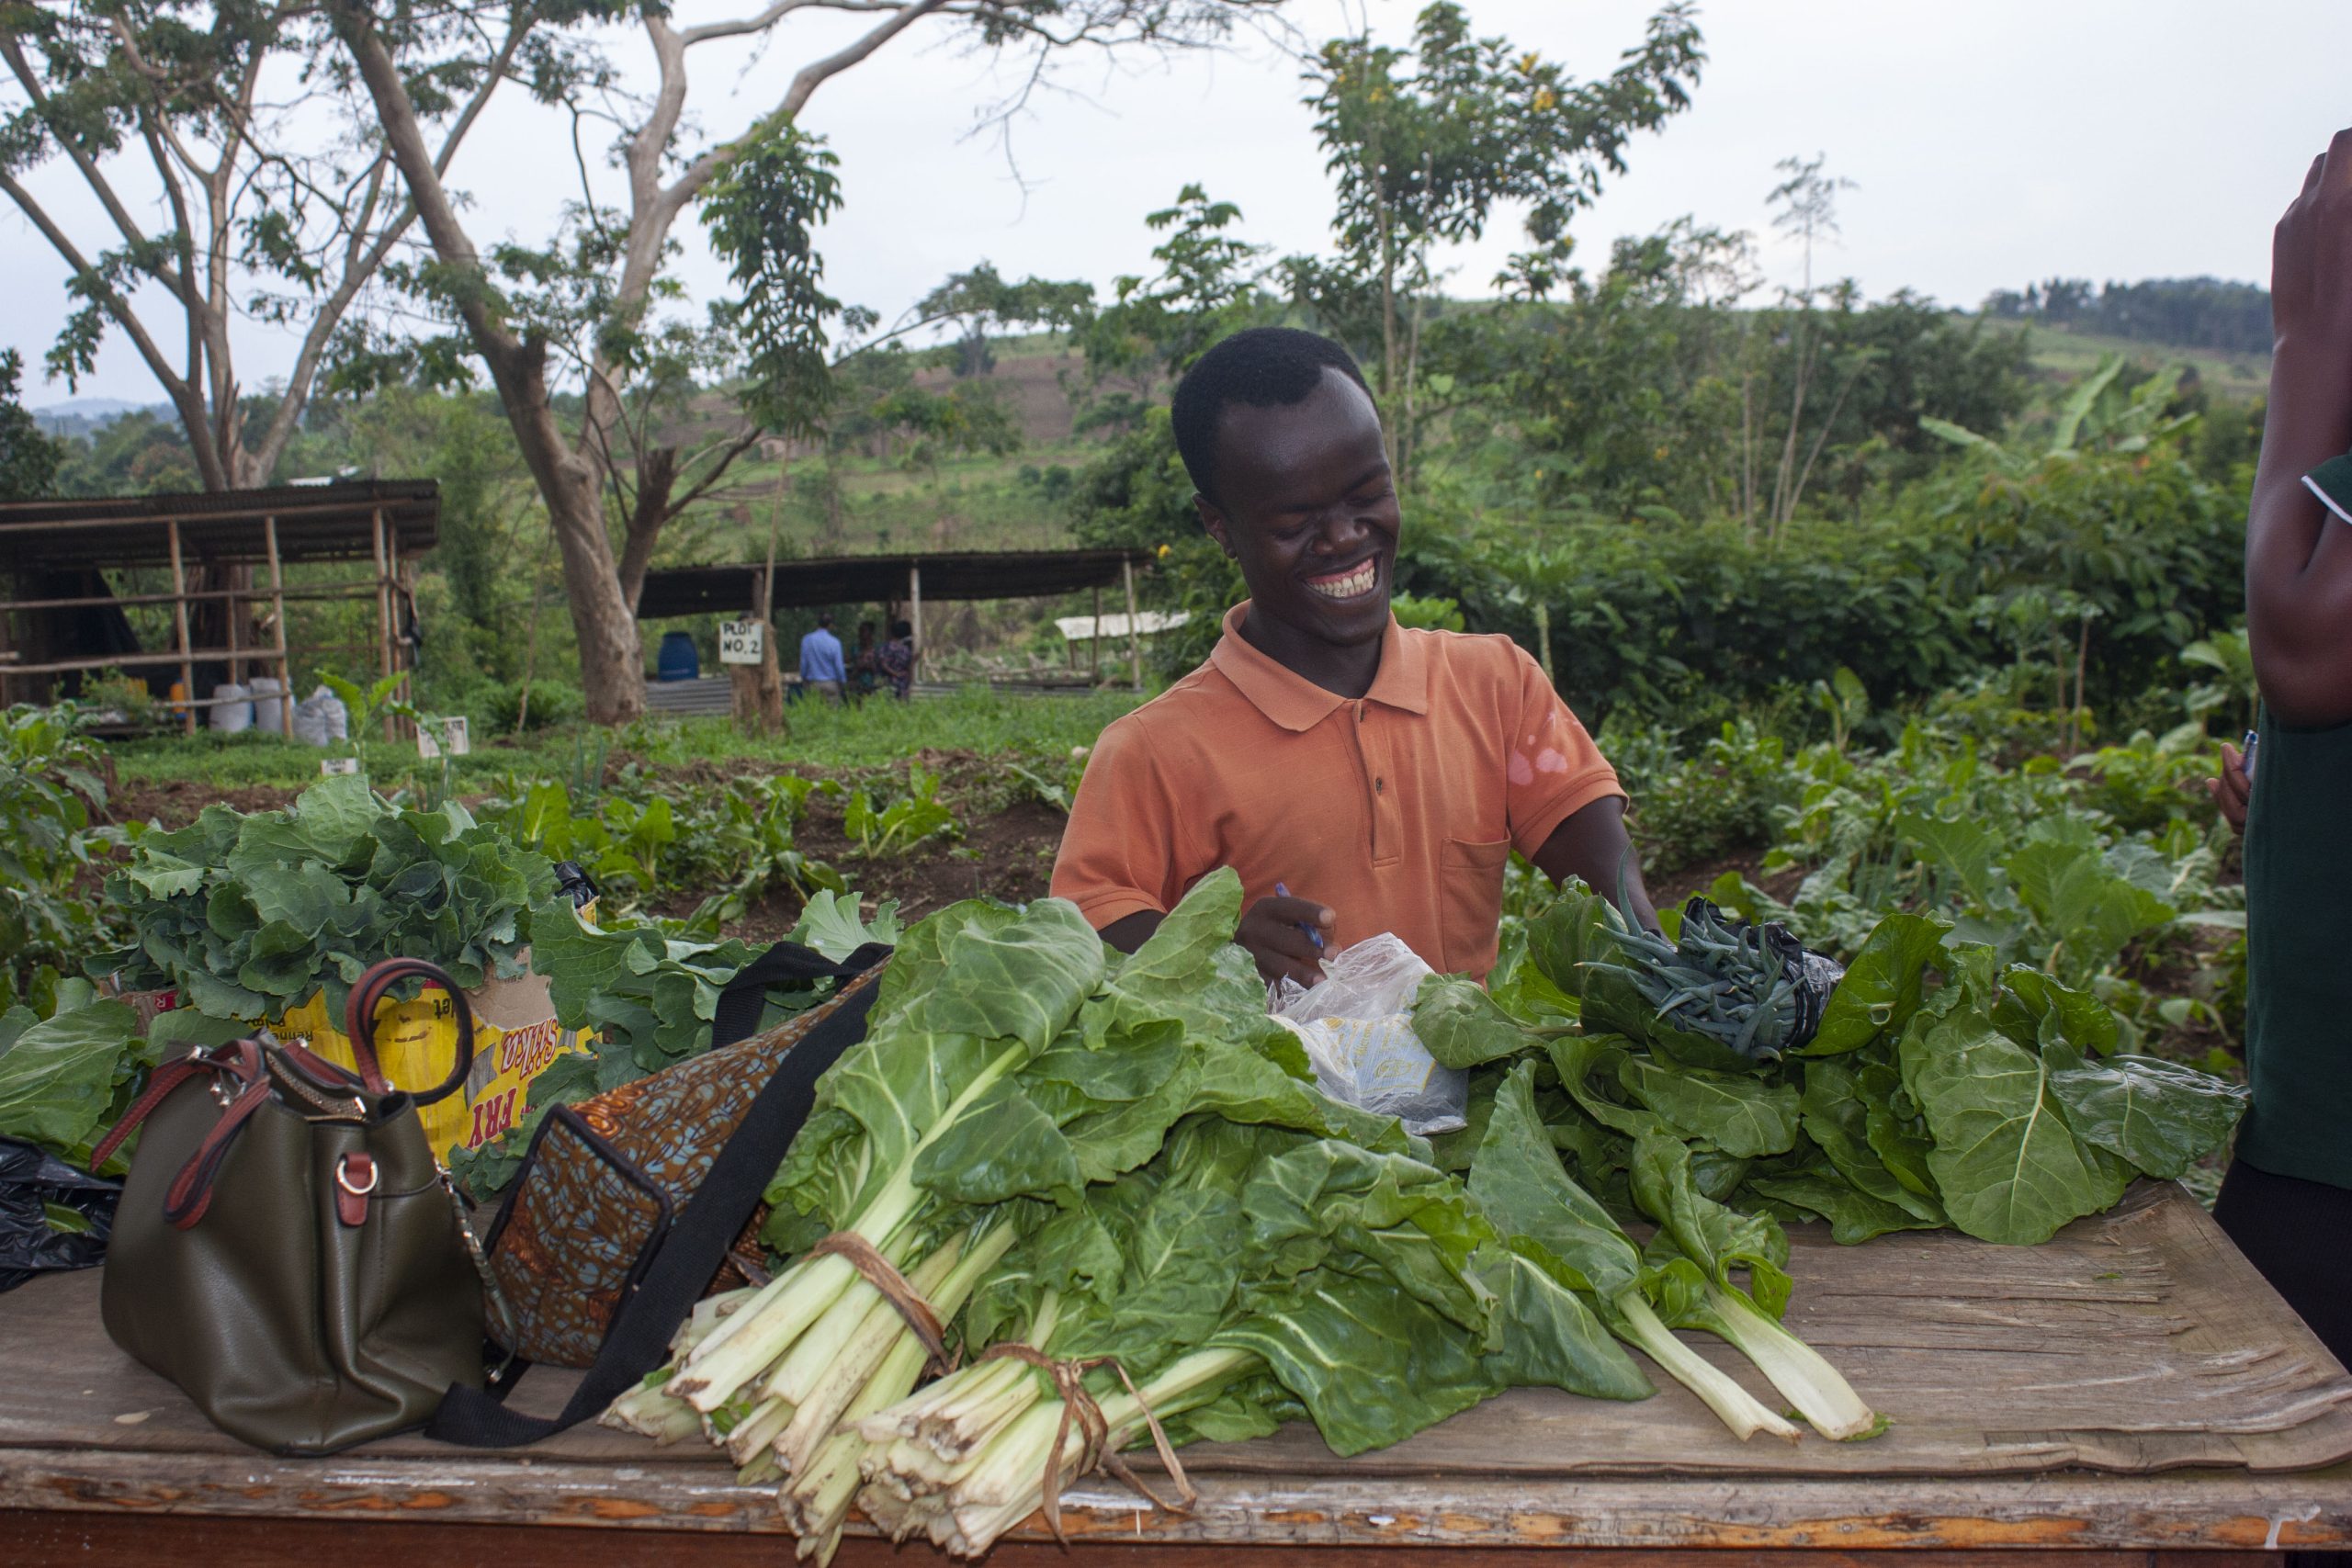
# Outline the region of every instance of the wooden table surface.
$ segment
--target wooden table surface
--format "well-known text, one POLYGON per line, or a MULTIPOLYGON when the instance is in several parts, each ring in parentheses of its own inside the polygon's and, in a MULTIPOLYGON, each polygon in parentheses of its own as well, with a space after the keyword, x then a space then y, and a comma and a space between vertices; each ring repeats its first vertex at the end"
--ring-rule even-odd
MULTIPOLYGON (((1837 1562, 1899 1549, 1915 1568, 1960 1568, 2014 1548, 2065 1548, 2085 1564, 2295 1547, 2352 1547, 2352 1381, 2178 1188, 2143 1183, 2113 1213, 2077 1223, 2043 1248, 1997 1248, 1944 1234, 1899 1235, 1845 1249, 1804 1230, 1793 1235, 1792 1327, 1834 1359, 1894 1427, 1868 1443, 1737 1443, 1679 1385, 1633 1405, 1518 1390, 1390 1450, 1341 1461, 1303 1427, 1252 1443, 1185 1450, 1202 1502, 1185 1517, 1152 1514, 1118 1486, 1090 1479, 1065 1492, 1066 1557, 1035 1520, 998 1548, 997 1562, 1132 1563, 1136 1568, 1238 1568, 1266 1562, 1339 1564, 1379 1546, 1382 1564, 1487 1568, 1546 1547, 1671 1568, 1688 1552, 1745 1548, 1837 1562)), ((115 1350, 98 1325, 95 1273, 42 1278, 0 1300, 0 1564, 213 1562, 537 1565, 786 1561, 771 1493, 739 1484, 717 1451, 584 1427, 526 1451, 482 1454, 404 1437, 324 1460, 275 1459, 220 1437, 172 1388, 115 1350)), ((921 1564, 930 1549, 853 1538, 839 1562, 921 1564)), ((538 1371, 515 1397, 527 1409, 559 1404, 570 1375, 538 1371)), ((1752 1371, 1703 1337, 1693 1343, 1770 1398, 1752 1371)))

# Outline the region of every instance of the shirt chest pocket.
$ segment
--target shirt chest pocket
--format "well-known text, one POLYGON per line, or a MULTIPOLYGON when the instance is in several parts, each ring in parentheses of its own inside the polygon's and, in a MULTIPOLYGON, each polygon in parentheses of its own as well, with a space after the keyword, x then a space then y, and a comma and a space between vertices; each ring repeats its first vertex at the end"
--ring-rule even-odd
POLYGON ((1439 967, 1446 973, 1463 972, 1482 978, 1496 962, 1504 874, 1510 852, 1510 840, 1475 840, 1446 839, 1441 846, 1437 895, 1444 958, 1439 967))

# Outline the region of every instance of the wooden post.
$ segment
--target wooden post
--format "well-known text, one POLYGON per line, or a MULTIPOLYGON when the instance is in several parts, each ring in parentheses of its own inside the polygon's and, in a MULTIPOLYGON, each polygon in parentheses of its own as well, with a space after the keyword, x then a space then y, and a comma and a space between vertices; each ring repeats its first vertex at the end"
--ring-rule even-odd
POLYGON ((914 653, 913 664, 910 668, 910 686, 914 669, 919 667, 926 648, 924 635, 919 564, 910 564, 910 622, 912 628, 914 653))
POLYGON ((282 735, 292 738, 292 716, 294 698, 291 682, 281 559, 275 515, 265 517, 265 537, 273 603, 274 650, 281 693, 279 710, 282 735))
POLYGON ((1139 626, 1132 558, 1122 559, 1128 621, 1128 638, 1133 688, 1138 692, 1144 689, 1140 658, 1139 626))
POLYGON ((194 685, 184 559, 178 521, 174 519, 167 522, 167 536, 173 579, 175 621, 181 662, 182 684, 188 705, 184 709, 184 732, 192 736, 196 729, 194 703, 197 697, 194 685))
POLYGON ((386 554, 391 582, 390 591, 393 667, 404 676, 396 694, 404 701, 413 701, 413 682, 407 678, 414 660, 403 647, 401 635, 403 593, 413 596, 413 582, 403 583, 407 564, 401 558, 397 521, 386 523, 386 554))
MULTIPOLYGON (((749 735, 760 731, 760 666, 733 664, 726 666, 730 686, 730 702, 733 719, 740 731, 749 735)), ((747 615, 757 618, 764 595, 765 572, 755 572, 747 615)), ((773 638, 763 632, 763 642, 773 638)))
POLYGON ((1102 586, 1098 583, 1092 588, 1092 615, 1090 643, 1089 672, 1091 683, 1099 683, 1099 671, 1102 630, 1102 586))
MULTIPOLYGON (((379 615, 379 676, 389 677, 394 672, 394 656, 390 581, 389 575, 386 531, 381 507, 371 510, 372 537, 379 615)), ((384 739, 389 742, 396 739, 392 716, 387 712, 383 720, 384 739)))
POLYGON ((230 653, 228 663, 229 678, 232 682, 243 683, 244 680, 243 628, 241 625, 241 606, 235 585, 239 569, 232 566, 224 570, 223 575, 228 584, 224 604, 225 615, 226 646, 230 653))

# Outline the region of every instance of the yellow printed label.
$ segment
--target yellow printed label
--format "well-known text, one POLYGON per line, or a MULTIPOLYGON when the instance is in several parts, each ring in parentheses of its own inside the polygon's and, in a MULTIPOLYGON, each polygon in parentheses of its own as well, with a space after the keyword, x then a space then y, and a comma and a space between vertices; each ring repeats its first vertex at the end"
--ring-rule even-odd
MULTIPOLYGON (((563 1031, 553 1017, 501 1027, 476 1018, 472 1067, 463 1087, 419 1111, 429 1145, 442 1159, 456 1147, 474 1148, 514 1126, 527 1110, 528 1085, 564 1054, 593 1049, 593 1031, 563 1031)), ((447 1078, 456 1060, 457 1034, 454 1003, 435 987, 410 1002, 387 998, 377 1006, 375 1041, 380 1066, 392 1085, 414 1091, 430 1090, 447 1078)), ((280 1039, 301 1037, 322 1057, 356 1070, 351 1042, 329 1016, 322 994, 292 1010, 270 1027, 280 1039)), ((468 1000, 481 1012, 475 993, 468 1000)))

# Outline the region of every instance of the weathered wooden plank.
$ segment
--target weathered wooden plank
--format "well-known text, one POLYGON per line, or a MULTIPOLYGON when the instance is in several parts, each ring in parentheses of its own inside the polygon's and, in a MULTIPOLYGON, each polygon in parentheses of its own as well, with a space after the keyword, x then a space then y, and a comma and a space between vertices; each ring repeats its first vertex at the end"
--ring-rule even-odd
MULTIPOLYGON (((0 1516, 0 1559, 17 1568, 152 1568, 160 1551, 187 1562, 234 1562, 241 1568, 315 1568, 323 1561, 355 1568, 379 1563, 496 1564, 500 1568, 664 1568, 691 1557, 697 1568, 777 1568, 778 1543, 761 1538, 641 1530, 546 1531, 528 1527, 304 1520, 257 1520, 30 1511, 0 1516)), ((1090 1540, 1067 1550, 1046 1542, 1007 1542, 987 1560, 996 1568, 1350 1568, 1363 1558, 1347 1548, 1196 1546, 1090 1540)), ((1379 1568, 1442 1562, 1443 1568, 1531 1568, 1568 1560, 1577 1568, 1726 1568, 1720 1551, 1594 1550, 1542 1555, 1530 1549, 1402 1549, 1381 1551, 1379 1568)), ((1768 1568, 2015 1568, 2015 1552, 1930 1551, 1903 1553, 1799 1550, 1771 1553, 1768 1568)), ((2256 1552, 2159 1553, 2096 1550, 2067 1553, 2065 1568, 2265 1568, 2277 1561, 2256 1552)), ((841 1568, 905 1568, 910 1558, 880 1541, 850 1540, 835 1560, 841 1568)))
MULTIPOLYGON (((1796 1328, 1834 1358, 1897 1426, 1870 1443, 1737 1444, 1679 1386, 1635 1405, 1520 1390, 1386 1451, 1340 1461, 1303 1426, 1258 1443, 1187 1450, 1203 1504, 1186 1518, 1145 1514, 1120 1490, 1089 1482, 1070 1495, 1071 1533, 1101 1541, 1474 1548, 1535 1544, 1595 1549, 1972 1550, 2029 1546, 2144 1551, 2352 1543, 2351 1382, 2177 1189, 2150 1187, 2041 1249, 1993 1248, 1949 1235, 1891 1237, 1859 1249, 1798 1236, 1796 1328)), ((463 1452, 408 1436, 322 1461, 277 1459, 243 1448, 211 1428, 175 1390, 113 1349, 98 1326, 95 1274, 40 1279, 0 1302, 0 1507, 225 1517, 393 1518, 768 1533, 780 1528, 770 1493, 740 1485, 715 1450, 583 1428, 517 1455, 463 1452)), ((573 1380, 538 1371, 515 1398, 525 1408, 552 1409, 573 1380)))
MULTIPOLYGON (((1272 1475, 1517 1474, 1942 1475, 2033 1472, 2069 1465, 2134 1472, 2200 1465, 2293 1471, 2352 1457, 2352 1381, 2179 1190, 2148 1184, 2111 1214, 2082 1222, 2042 1248, 1995 1248, 1948 1235, 1895 1235, 1848 1249, 1803 1230, 1794 1237, 1792 1327, 1831 1357, 1894 1427, 1866 1444, 1734 1442, 1694 1397, 1673 1382, 1639 1404, 1610 1404, 1543 1390, 1518 1390, 1387 1450, 1339 1461, 1306 1426, 1248 1445, 1198 1445, 1186 1454, 1196 1472, 1272 1475)), ((168 1387, 116 1352, 97 1328, 94 1274, 42 1279, 0 1299, 0 1358, 11 1374, 0 1390, 0 1446, 75 1445, 193 1453, 241 1453, 168 1387)), ((620 1435, 582 1428, 540 1449, 547 1456, 707 1470, 719 1456, 697 1444, 662 1451, 620 1435)), ((1777 1398, 1729 1348, 1702 1337, 1694 1346, 1767 1398, 1777 1398)), ((560 1400, 570 1374, 536 1371, 524 1384, 524 1403, 560 1400)), ((376 1445, 373 1454, 432 1456, 447 1451, 415 1437, 376 1445)))
MULTIPOLYGON (((2242 1470, 2124 1478, 2068 1470, 2043 1476, 1887 1482, 1879 1478, 1202 1477, 1200 1504, 1185 1517, 1153 1514, 1119 1488, 1090 1482, 1063 1494, 1063 1526, 1073 1540, 1327 1547, 1903 1550, 2191 1550, 2352 1546, 2352 1469, 2302 1475, 2259 1475, 2242 1470)), ((769 1535, 782 1530, 772 1491, 738 1485, 729 1471, 703 1466, 692 1483, 675 1469, 472 1455, 428 1459, 300 1461, 51 1450, 0 1450, 0 1509, 69 1509, 119 1515, 611 1527, 769 1535)), ((1010 1539, 1045 1540, 1044 1525, 1034 1517, 1010 1539)))

